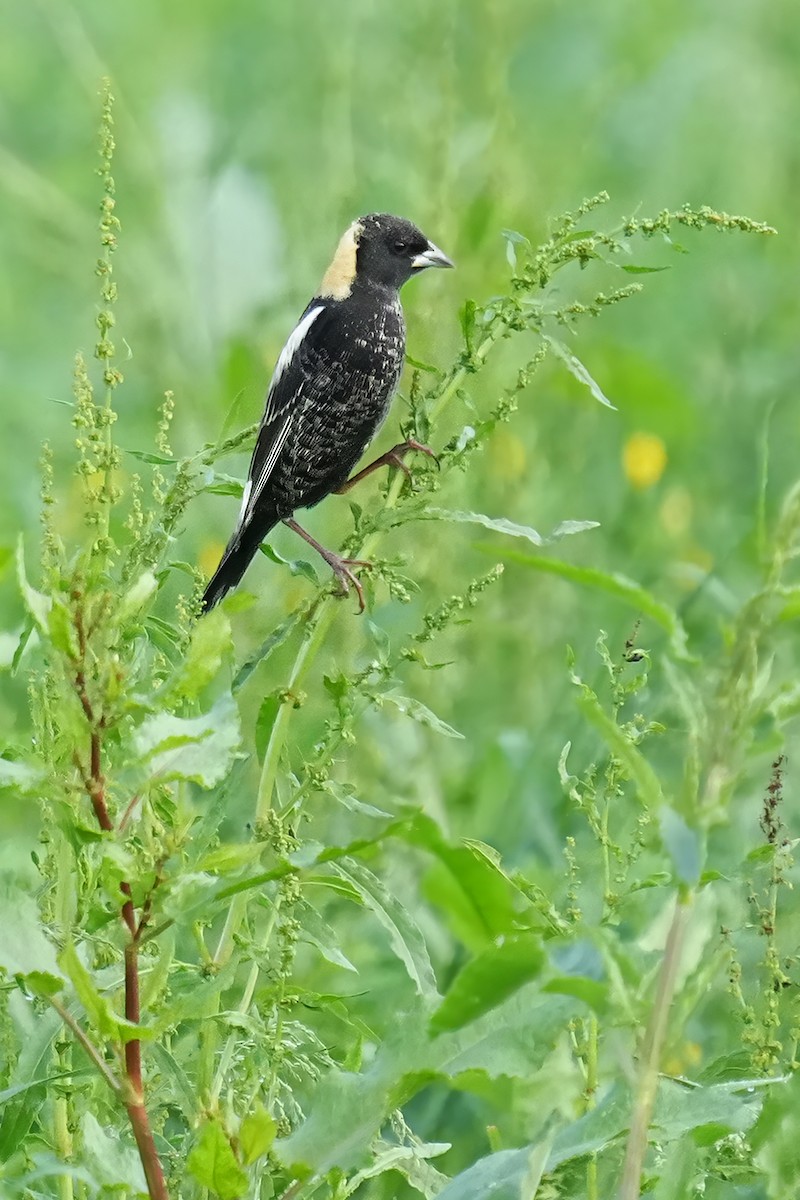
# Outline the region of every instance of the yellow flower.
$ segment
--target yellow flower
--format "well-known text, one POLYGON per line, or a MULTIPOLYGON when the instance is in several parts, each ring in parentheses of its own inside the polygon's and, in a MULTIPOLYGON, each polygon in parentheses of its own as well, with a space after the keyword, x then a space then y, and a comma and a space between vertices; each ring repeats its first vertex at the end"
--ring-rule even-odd
POLYGON ((501 475, 508 481, 513 481, 522 477, 526 470, 527 462, 527 451, 524 442, 515 434, 503 427, 495 431, 489 445, 489 456, 492 472, 501 475))
POLYGON ((201 548, 198 557, 198 566, 205 576, 211 576, 218 565, 224 549, 224 544, 218 541, 214 540, 205 542, 201 548))
POLYGON ((667 452, 663 441, 656 435, 644 433, 635 433, 629 437, 623 449, 623 469, 628 480, 635 488, 644 489, 652 486, 660 480, 667 463, 667 452))

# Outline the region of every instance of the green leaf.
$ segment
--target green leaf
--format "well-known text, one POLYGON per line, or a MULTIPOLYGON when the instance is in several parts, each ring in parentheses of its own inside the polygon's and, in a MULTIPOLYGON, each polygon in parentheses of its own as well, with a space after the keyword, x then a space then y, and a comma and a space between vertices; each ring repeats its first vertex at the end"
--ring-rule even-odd
POLYGON ((101 994, 92 976, 80 959, 74 942, 68 941, 58 958, 58 964, 73 984, 76 994, 92 1025, 98 1032, 102 1038, 126 1042, 151 1038, 154 1030, 133 1023, 117 1015, 108 999, 101 994))
POLYGON ((419 994, 424 996, 437 995, 436 980, 422 933, 409 913, 372 872, 353 858, 336 864, 334 870, 357 890, 366 905, 389 933, 391 947, 396 956, 402 961, 419 994))
POLYGON ((235 695, 248 680, 255 669, 271 655, 273 651, 285 642, 298 622, 304 610, 299 609, 292 613, 278 625, 259 647, 256 652, 247 659, 239 669, 233 680, 232 690, 235 695))
POLYGON ((125 452, 139 461, 154 465, 172 465, 178 462, 177 459, 153 452, 127 449, 125 452))
POLYGON ((305 577, 316 586, 319 586, 319 578, 313 566, 306 560, 300 559, 294 560, 288 559, 279 554, 269 543, 263 542, 260 547, 261 552, 274 563, 288 567, 291 574, 305 577))
POLYGON ((195 624, 188 649, 167 689, 170 696, 178 696, 192 700, 197 698, 203 690, 216 676, 223 662, 232 651, 231 627, 228 614, 218 606, 195 624))
POLYGON ((156 592, 158 587, 158 582, 152 571, 147 570, 141 573, 137 579, 126 592, 121 601, 118 615, 119 623, 124 624, 141 611, 156 592))
POLYGON ((474 350, 474 338, 476 318, 476 303, 468 298, 465 302, 460 312, 460 317, 461 327, 467 354, 471 357, 474 350))
POLYGON ((794 1073, 789 1080, 776 1081, 764 1103, 762 1111, 749 1137, 755 1164, 766 1175, 768 1200, 787 1200, 798 1195, 800 1184, 800 1075, 794 1073))
POLYGON ((616 411, 616 407, 605 395, 600 387, 580 360, 559 340, 551 335, 543 334, 543 340, 547 342, 558 358, 562 361, 573 376, 581 383, 588 388, 594 398, 603 405, 616 411))
POLYGON ((219 495, 230 495, 239 499, 243 496, 244 484, 241 479, 226 474, 214 472, 211 481, 203 489, 204 492, 219 495))
POLYGON ((458 1029, 490 1010, 495 1008, 524 984, 537 976, 540 972, 544 958, 538 938, 531 933, 521 933, 509 937, 475 957, 459 972, 441 1004, 431 1018, 431 1033, 438 1033, 458 1029))
POLYGON ((617 264, 624 272, 632 274, 645 274, 656 273, 671 269, 668 265, 658 267, 627 264, 617 264))
POLYGON ((438 1195, 437 1200, 519 1200, 534 1200, 537 1193, 546 1162, 548 1148, 546 1144, 542 1147, 536 1146, 513 1150, 502 1150, 481 1159, 452 1179, 438 1195))
POLYGON ((47 1087, 54 1040, 63 1030, 62 1020, 51 1008, 39 1014, 20 991, 8 997, 8 1012, 13 1018, 19 1038, 20 1053, 9 1081, 10 1086, 24 1089, 18 1094, 0 1102, 0 1163, 8 1162, 11 1157, 23 1144, 49 1093, 47 1087))
POLYGON ((32 973, 44 973, 49 976, 60 977, 55 947, 45 934, 38 908, 34 899, 10 881, 4 881, 0 894, 0 911, 7 914, 7 919, 0 921, 0 966, 12 977, 17 975, 26 976, 32 973))
POLYGON ((12 787, 24 792, 28 792, 36 790, 43 777, 43 773, 41 769, 22 762, 0 758, 0 788, 7 787, 12 787))
POLYGON ((47 621, 48 633, 52 645, 63 654, 72 659, 76 658, 78 653, 77 638, 71 612, 57 597, 50 605, 47 621))
POLYGON ((222 1127, 215 1121, 208 1121, 201 1129, 199 1139, 188 1156, 187 1167, 193 1176, 201 1186, 209 1189, 222 1200, 237 1200, 248 1190, 248 1177, 237 1162, 230 1143, 222 1127))
POLYGON ((494 531, 527 540, 537 547, 543 547, 551 544, 564 537, 599 527, 599 523, 594 521, 564 520, 547 535, 542 535, 532 527, 521 525, 504 518, 493 518, 481 513, 446 510, 434 507, 426 509, 424 515, 425 519, 435 519, 453 522, 475 524, 494 531))
POLYGON ((549 980, 542 988, 543 992, 549 994, 569 995, 581 1000, 600 1015, 604 1015, 608 1010, 609 992, 608 985, 597 980, 580 976, 567 975, 569 976, 558 976, 549 980))
POLYGON ((495 944, 497 939, 513 932, 518 924, 518 908, 522 902, 527 909, 528 903, 505 872, 497 859, 483 844, 473 841, 453 844, 446 839, 437 823, 426 814, 415 810, 412 820, 394 831, 394 835, 414 846, 422 848, 435 857, 436 864, 425 878, 424 889, 426 897, 439 908, 455 935, 475 954, 495 944))
POLYGON ((51 605, 50 598, 32 587, 28 582, 25 567, 23 538, 21 534, 17 543, 16 559, 18 584, 23 600, 28 611, 41 633, 48 635, 49 631, 48 617, 51 605))
POLYGON ((281 709, 283 701, 276 692, 266 694, 259 708, 254 727, 254 737, 256 752, 259 762, 263 761, 276 719, 281 709))
POLYGON ((462 739, 464 735, 442 720, 421 702, 413 698, 402 696, 395 689, 381 694, 381 699, 397 708, 400 712, 417 722, 445 736, 462 739))
POLYGON ((524 1080, 541 1066, 578 1006, 572 1001, 557 997, 541 997, 532 985, 526 985, 496 1009, 459 1030, 429 1038, 428 1031, 433 1001, 419 999, 411 1009, 396 1011, 382 1043, 367 1069, 359 1074, 333 1069, 317 1085, 309 1117, 287 1138, 276 1141, 275 1150, 281 1161, 299 1174, 304 1171, 326 1172, 336 1165, 344 1169, 361 1160, 389 1114, 436 1078, 457 1079, 460 1086, 469 1086, 470 1081, 507 1076, 524 1080))
POLYGON ((277 1125, 261 1103, 256 1103, 255 1107, 243 1120, 239 1131, 238 1140, 245 1165, 249 1165, 265 1154, 273 1144, 276 1135, 277 1125))
MULTIPOLYGON (((687 648, 687 633, 676 613, 637 583, 623 575, 577 565, 568 562, 526 554, 522 551, 505 549, 498 552, 504 559, 516 562, 544 573, 552 574, 595 590, 599 590, 616 597, 639 612, 656 621, 670 636, 673 652, 678 658, 689 659, 687 648)), ((487 544, 478 547, 494 555, 498 554, 497 546, 487 544)))
POLYGON ((126 1193, 147 1196, 148 1190, 139 1154, 133 1146, 127 1145, 118 1137, 102 1128, 93 1114, 88 1112, 83 1115, 81 1126, 81 1141, 85 1164, 90 1168, 96 1182, 104 1188, 126 1188, 126 1193))
POLYGON ((64 988, 65 982, 63 978, 43 971, 33 971, 22 977, 25 988, 31 993, 44 998, 48 998, 56 994, 64 988))
POLYGON ((234 760, 240 741, 240 732, 238 711, 231 695, 227 692, 216 703, 209 713, 195 718, 183 718, 162 712, 145 719, 134 735, 137 750, 146 765, 151 778, 188 780, 208 789, 224 778, 234 760))

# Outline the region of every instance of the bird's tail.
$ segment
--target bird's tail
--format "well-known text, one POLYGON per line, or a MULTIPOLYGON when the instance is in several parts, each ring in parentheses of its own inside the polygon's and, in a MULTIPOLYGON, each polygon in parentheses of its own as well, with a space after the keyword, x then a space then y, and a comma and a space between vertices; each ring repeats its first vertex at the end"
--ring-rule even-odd
POLYGON ((277 517, 270 521, 251 522, 235 532, 228 544, 217 568, 205 590, 202 601, 202 611, 207 612, 217 605, 231 589, 239 583, 264 538, 277 521, 277 517))

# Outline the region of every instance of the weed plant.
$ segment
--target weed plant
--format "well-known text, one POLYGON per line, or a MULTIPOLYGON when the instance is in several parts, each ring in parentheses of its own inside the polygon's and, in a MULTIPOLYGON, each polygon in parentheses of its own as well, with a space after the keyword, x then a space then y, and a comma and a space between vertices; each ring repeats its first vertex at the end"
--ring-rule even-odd
POLYGON ((29 690, 30 737, 6 748, 0 766, 5 803, 38 808, 35 889, 22 867, 5 877, 0 952, 0 1196, 203 1198, 541 1198, 788 1196, 799 1175, 793 1123, 800 1016, 795 999, 796 956, 781 934, 793 853, 783 820, 785 728, 800 708, 797 684, 781 667, 781 648, 798 609, 794 565, 800 538, 800 484, 787 495, 774 528, 760 520, 761 583, 731 611, 714 657, 699 661, 681 615, 632 579, 551 556, 551 544, 591 535, 595 522, 566 518, 550 532, 445 505, 450 483, 509 421, 545 358, 552 355, 604 405, 610 404, 572 349, 584 323, 636 298, 649 271, 633 254, 647 241, 674 255, 673 237, 711 229, 768 235, 767 226, 700 206, 600 225, 605 193, 557 219, 543 245, 506 231, 509 278, 504 294, 463 306, 459 355, 450 364, 411 363, 402 432, 435 446, 439 464, 416 463, 413 483, 395 472, 372 500, 357 495, 344 550, 370 560, 369 596, 420 603, 400 638, 351 612, 309 566, 264 549, 276 569, 298 573, 306 592, 257 649, 238 654, 231 628, 248 620, 246 593, 198 620, 199 574, 179 558, 180 535, 201 492, 240 493, 242 483, 220 466, 253 438, 250 427, 177 461, 170 447, 171 422, 182 413, 169 391, 161 401, 152 450, 136 450, 137 475, 123 472, 116 411, 123 381, 115 322, 117 236, 112 95, 106 87, 101 134, 96 365, 76 358, 72 415, 83 534, 65 538, 61 512, 69 485, 42 451, 42 538, 24 531, 17 570, 28 617, 15 651, 15 678, 29 690), (357 758, 375 753, 387 712, 421 737, 435 772, 435 739, 461 735, 414 694, 416 680, 447 669, 455 629, 480 617, 485 596, 509 562, 612 595, 632 613, 624 646, 598 633, 596 664, 567 659, 585 762, 568 738, 551 776, 570 818, 561 880, 506 866, 492 845, 451 836, 446 815, 391 791, 363 795, 355 785, 357 758), (413 563, 392 558, 392 531, 407 524, 427 538, 459 541, 470 526, 504 535, 499 561, 453 593, 444 580, 415 581, 413 563), (759 810, 762 834, 743 861, 730 862, 724 838, 734 800, 759 810), (509 341, 522 348, 500 394, 486 394, 483 367, 509 341), (729 1013, 708 1045, 697 1047, 698 1014, 716 1005, 729 1013), (357 649, 345 667, 325 655, 335 623, 357 649), (310 755, 292 740, 299 709, 319 732, 310 755))

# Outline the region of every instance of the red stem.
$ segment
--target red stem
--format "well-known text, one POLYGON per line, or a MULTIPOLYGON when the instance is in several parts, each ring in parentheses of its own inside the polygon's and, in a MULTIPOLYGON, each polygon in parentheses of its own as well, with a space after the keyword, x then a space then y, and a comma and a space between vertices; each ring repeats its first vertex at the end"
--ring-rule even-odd
MULTIPOLYGON (((142 1164, 151 1200, 169 1200, 166 1183, 144 1100, 140 1038, 125 1042, 124 1052, 126 1083, 125 1105, 142 1164)), ((106 797, 106 784, 102 766, 102 733, 105 718, 96 714, 88 693, 85 674, 86 639, 81 610, 77 607, 75 618, 80 657, 76 666, 75 689, 90 728, 90 763, 88 775, 82 771, 85 787, 101 829, 111 833, 114 827, 109 812, 106 797)), ((133 1025, 139 1025, 141 1016, 138 960, 140 935, 148 918, 152 898, 148 897, 138 924, 130 884, 122 881, 120 888, 125 898, 121 910, 121 917, 131 937, 124 951, 125 975, 125 1017, 133 1025)))

